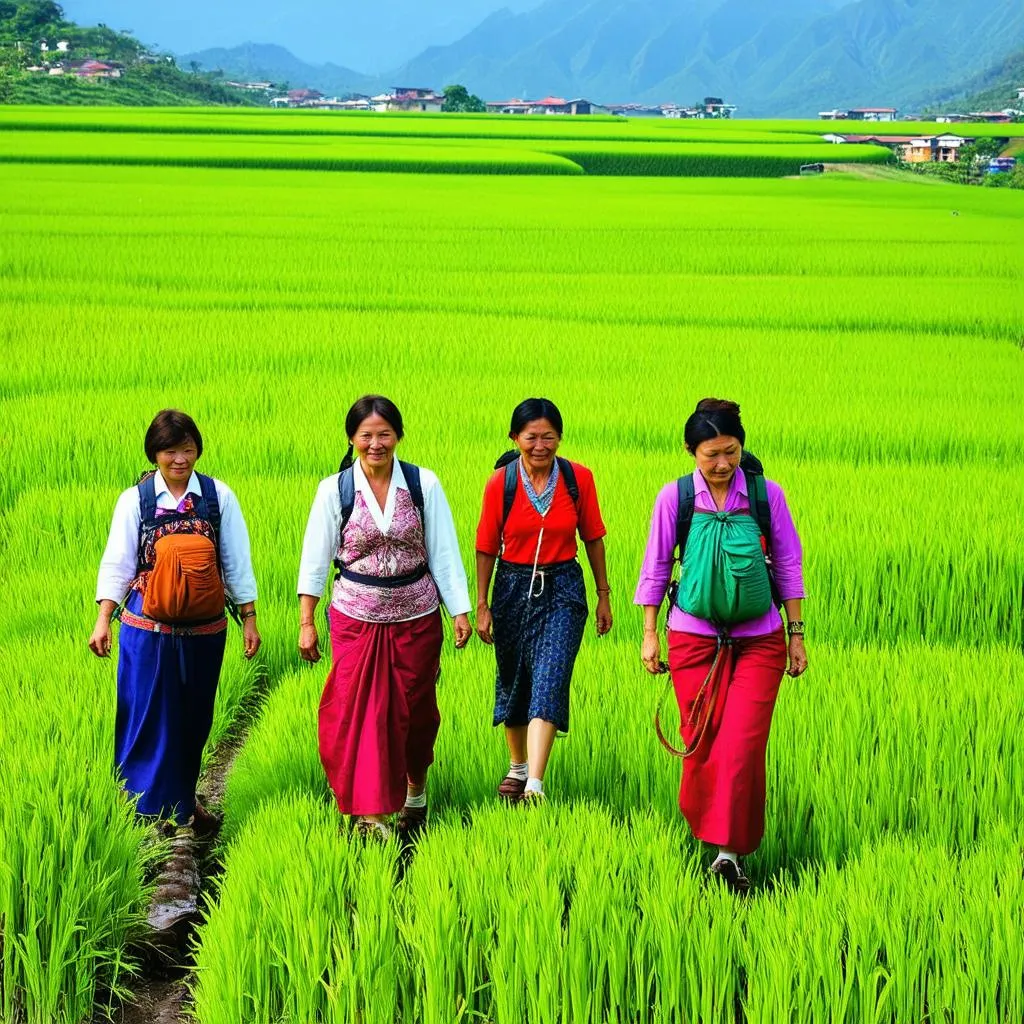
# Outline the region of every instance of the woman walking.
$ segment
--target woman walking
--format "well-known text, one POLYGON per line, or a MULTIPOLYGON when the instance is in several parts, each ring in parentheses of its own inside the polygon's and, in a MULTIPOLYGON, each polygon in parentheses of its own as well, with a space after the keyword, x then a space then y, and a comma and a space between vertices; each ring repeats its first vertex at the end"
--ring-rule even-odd
POLYGON ((88 647, 100 658, 111 654, 111 618, 127 595, 120 619, 115 756, 127 790, 138 795, 137 812, 181 824, 191 820, 197 832, 212 831, 218 822, 195 797, 202 753, 212 726, 215 698, 226 643, 226 596, 233 600, 244 628, 244 655, 251 659, 260 647, 255 611, 256 589, 247 530, 237 499, 225 483, 193 471, 203 451, 202 435, 191 416, 176 410, 162 410, 152 421, 143 440, 146 456, 156 468, 119 496, 96 587, 99 613, 88 647))
POLYGON ((682 566, 678 589, 668 614, 668 664, 680 711, 685 750, 679 804, 696 838, 720 848, 711 869, 734 891, 745 894, 750 886, 739 858, 755 851, 763 837, 765 804, 765 755, 775 700, 785 671, 799 677, 807 668, 800 600, 804 597, 801 546, 781 487, 760 475, 760 464, 744 455, 745 433, 736 403, 704 398, 685 424, 685 445, 697 465, 692 475, 666 485, 657 496, 635 603, 644 607, 643 665, 652 675, 664 671, 657 628, 658 609, 670 586, 675 548, 679 545, 682 566), (788 644, 776 600, 783 604, 788 622, 788 644))
POLYGON ((564 429, 559 409, 548 399, 530 398, 514 409, 509 435, 517 447, 499 460, 495 472, 486 485, 477 536, 477 633, 484 642, 495 647, 497 667, 494 725, 503 724, 510 757, 510 770, 498 787, 498 796, 511 802, 544 799, 543 779, 556 732, 569 728, 569 688, 588 613, 583 574, 577 558, 577 533, 583 541, 597 590, 596 627, 599 636, 611 630, 612 620, 603 539, 605 534, 592 473, 587 468, 556 456, 564 429), (496 561, 498 569, 490 602, 488 596, 496 561))
POLYGON ((328 613, 333 660, 319 709, 319 745, 321 760, 341 814, 354 816, 361 835, 384 840, 392 834, 388 816, 399 811, 398 829, 411 840, 426 822, 426 779, 440 722, 436 693, 442 637, 439 597, 454 620, 455 648, 463 648, 471 636, 468 590, 452 516, 440 483, 434 473, 395 458, 395 449, 405 434, 402 415, 392 401, 378 394, 361 397, 348 412, 344 423, 350 447, 339 472, 320 483, 306 527, 298 583, 300 610, 299 648, 302 659, 315 663, 320 657, 314 613, 325 586, 332 557, 338 570, 328 613))

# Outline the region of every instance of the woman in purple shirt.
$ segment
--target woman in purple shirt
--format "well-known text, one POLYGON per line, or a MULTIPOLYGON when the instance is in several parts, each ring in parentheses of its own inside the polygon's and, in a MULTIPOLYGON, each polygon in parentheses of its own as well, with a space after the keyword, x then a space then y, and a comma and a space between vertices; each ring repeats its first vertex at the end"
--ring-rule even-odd
MULTIPOLYGON (((656 616, 672 581, 680 497, 679 481, 670 482, 658 493, 635 601, 645 609, 641 658, 648 673, 670 671, 679 706, 685 751, 679 806, 697 838, 720 848, 711 870, 736 892, 744 893, 750 889, 738 857, 755 852, 764 834, 765 754, 775 701, 784 673, 797 677, 807 669, 800 601, 804 597, 800 542, 781 488, 774 481, 756 480, 740 467, 745 435, 736 403, 711 398, 700 401, 685 425, 685 444, 697 464, 693 476, 693 515, 743 513, 753 516, 751 497, 755 484, 763 488, 770 514, 770 529, 760 542, 771 569, 776 596, 786 611, 787 631, 774 601, 764 614, 726 626, 684 611, 677 602, 671 605, 667 622, 669 665, 662 663, 656 616)), ((691 529, 685 553, 695 558, 694 533, 691 529)))

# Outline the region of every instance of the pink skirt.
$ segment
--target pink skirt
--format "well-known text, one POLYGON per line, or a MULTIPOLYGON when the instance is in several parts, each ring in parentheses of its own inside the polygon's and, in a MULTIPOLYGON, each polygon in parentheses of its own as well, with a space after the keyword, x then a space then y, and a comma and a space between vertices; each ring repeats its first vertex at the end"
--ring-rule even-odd
POLYGON ((373 623, 350 618, 333 607, 329 611, 333 662, 319 707, 319 748, 321 760, 341 813, 349 815, 387 814, 398 811, 405 804, 407 776, 421 777, 432 762, 434 744, 440 724, 436 695, 442 640, 441 620, 439 611, 407 622, 373 623))

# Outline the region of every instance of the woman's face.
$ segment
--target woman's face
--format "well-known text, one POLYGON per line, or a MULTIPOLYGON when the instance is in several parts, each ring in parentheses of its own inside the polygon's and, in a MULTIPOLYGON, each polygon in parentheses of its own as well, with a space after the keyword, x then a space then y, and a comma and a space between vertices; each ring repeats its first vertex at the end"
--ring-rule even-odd
POLYGON ((693 453, 697 467, 707 482, 717 486, 729 484, 739 464, 742 454, 742 444, 737 438, 727 435, 720 435, 714 438, 701 442, 693 453))
POLYGON ((387 420, 375 413, 362 421, 350 441, 361 460, 371 467, 383 467, 390 463, 394 456, 394 451, 399 441, 396 431, 387 420))
POLYGON ((513 440, 519 449, 528 468, 540 471, 551 467, 560 443, 559 434, 547 418, 541 418, 527 423, 520 433, 514 436, 513 440))
POLYGON ((170 448, 157 451, 155 457, 157 467, 165 481, 169 484, 187 484, 192 474, 194 465, 198 458, 198 448, 194 440, 187 438, 170 448))

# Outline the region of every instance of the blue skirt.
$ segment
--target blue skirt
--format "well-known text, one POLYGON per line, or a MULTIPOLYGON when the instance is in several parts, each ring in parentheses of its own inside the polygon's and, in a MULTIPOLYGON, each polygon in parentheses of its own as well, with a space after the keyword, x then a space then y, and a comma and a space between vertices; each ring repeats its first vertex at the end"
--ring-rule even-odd
POLYGON ((535 581, 530 595, 532 567, 500 563, 493 587, 491 608, 497 667, 494 725, 522 726, 537 718, 553 723, 559 731, 567 732, 569 727, 569 686, 588 615, 583 573, 578 562, 572 561, 547 569, 535 581))
MULTIPOLYGON (((185 824, 193 813, 203 750, 211 730, 217 688, 226 642, 226 632, 200 636, 183 637, 161 634, 122 624, 120 628, 115 735, 115 759, 128 791, 139 796, 137 813, 168 818, 185 824)), ((141 614, 142 596, 133 591, 126 606, 130 612, 141 614)))

